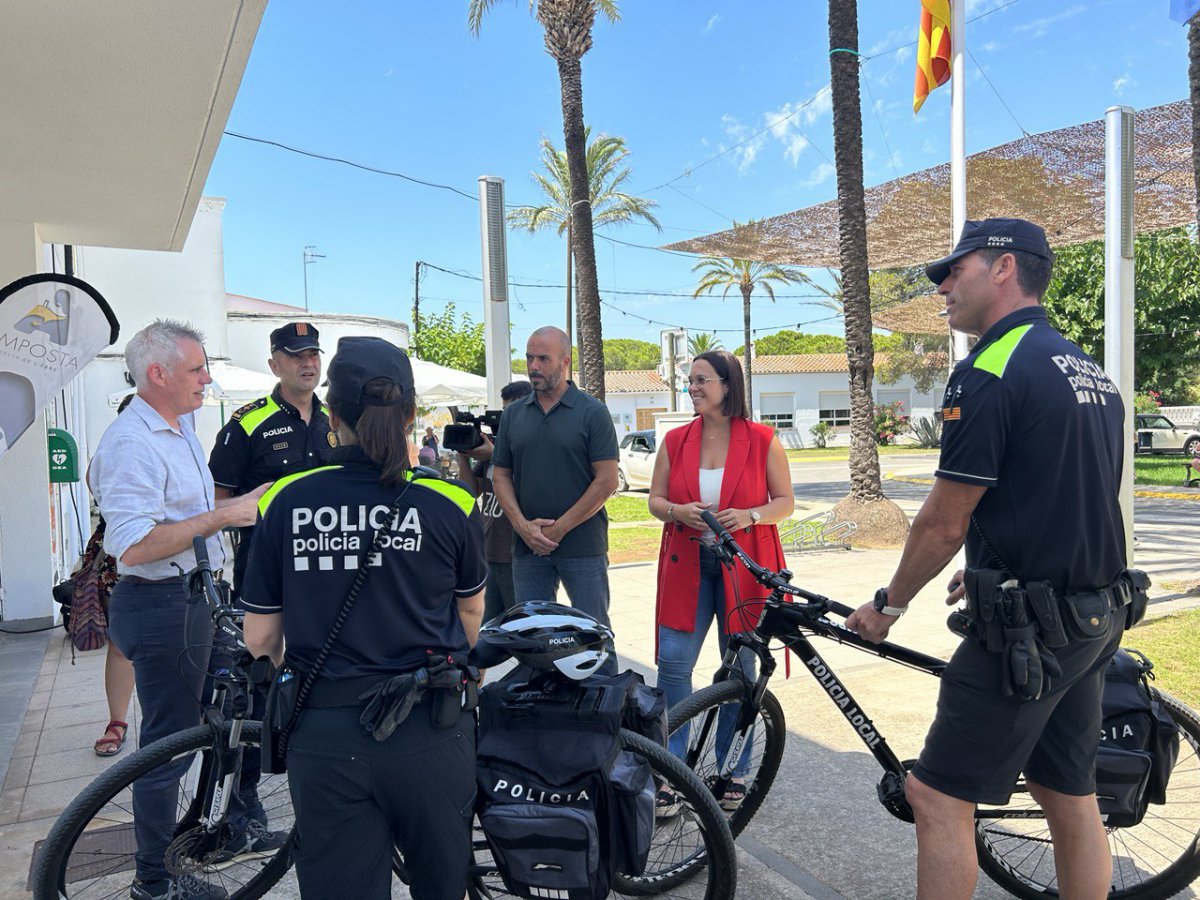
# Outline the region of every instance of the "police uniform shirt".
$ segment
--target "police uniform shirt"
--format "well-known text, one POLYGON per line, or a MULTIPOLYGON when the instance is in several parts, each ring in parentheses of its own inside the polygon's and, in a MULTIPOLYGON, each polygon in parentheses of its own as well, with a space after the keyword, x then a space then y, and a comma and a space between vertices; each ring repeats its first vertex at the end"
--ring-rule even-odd
MULTIPOLYGON (((472 493, 458 482, 422 477, 411 479, 402 500, 398 514, 388 527, 378 564, 368 568, 366 581, 325 664, 324 675, 333 678, 409 671, 422 666, 430 653, 465 655, 469 648, 457 610, 457 600, 482 591, 487 576, 481 519, 472 493)), ((357 446, 336 449, 329 466, 290 476, 278 482, 262 497, 241 604, 248 612, 281 613, 288 658, 302 670, 310 669, 330 630, 375 534, 400 491, 379 484, 379 470, 357 446)))
POLYGON ((270 395, 239 408, 219 433, 209 459, 209 467, 216 485, 229 489, 237 496, 288 474, 304 471, 325 463, 330 455, 328 414, 320 401, 314 394, 309 424, 305 423, 298 409, 282 398, 281 388, 277 385, 270 395))
POLYGON ((1109 584, 1125 566, 1124 526, 1118 501, 1124 442, 1124 408, 1116 387, 1099 365, 1049 325, 1043 307, 1020 308, 999 321, 984 334, 969 356, 955 367, 944 395, 942 445, 937 477, 988 488, 976 507, 966 540, 968 566, 1007 569, 1023 581, 1049 579, 1059 591, 1089 589, 1109 584))

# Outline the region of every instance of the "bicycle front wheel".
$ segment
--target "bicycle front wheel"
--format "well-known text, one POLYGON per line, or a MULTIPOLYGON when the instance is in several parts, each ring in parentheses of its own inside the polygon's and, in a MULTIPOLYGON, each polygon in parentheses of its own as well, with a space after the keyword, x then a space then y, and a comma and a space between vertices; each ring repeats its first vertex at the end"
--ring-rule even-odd
POLYGON ((766 798, 781 764, 786 736, 784 714, 776 697, 769 691, 764 692, 760 709, 747 732, 733 771, 734 780, 745 784, 745 797, 736 803, 727 799, 727 781, 718 778, 722 761, 736 745, 735 725, 745 699, 745 685, 740 679, 732 678, 709 686, 682 700, 669 711, 668 729, 672 736, 672 743, 683 742, 683 762, 706 784, 722 791, 721 804, 728 818, 730 830, 735 837, 741 833, 766 798))
MULTIPOLYGON (((678 808, 669 815, 657 816, 646 865, 640 874, 616 873, 612 885, 612 895, 624 897, 656 897, 683 900, 732 900, 736 892, 736 851, 728 825, 715 799, 698 778, 678 759, 653 741, 624 729, 620 732, 622 747, 646 758, 656 785, 673 793, 678 800, 678 808)), ((508 893, 485 840, 476 829, 475 858, 468 895, 473 900, 496 900, 515 896, 508 893)))
MULTIPOLYGON (((211 795, 213 729, 205 724, 169 736, 138 750, 111 768, 82 791, 61 814, 38 850, 32 889, 36 900, 94 900, 127 896, 135 873, 135 841, 131 787, 134 781, 163 766, 187 763, 176 797, 177 830, 167 856, 180 858, 197 845, 202 826, 195 823, 197 800, 211 795)), ((263 775, 257 793, 271 829, 291 835, 282 848, 263 858, 235 857, 217 864, 200 859, 186 869, 192 877, 225 890, 230 898, 249 900, 263 896, 290 868, 294 816, 286 775, 263 775)), ((258 747, 262 733, 259 722, 242 722, 241 747, 258 747)))
MULTIPOLYGON (((1113 882, 1109 897, 1143 900, 1165 900, 1176 895, 1200 876, 1200 717, 1169 694, 1151 689, 1181 729, 1179 756, 1170 776, 1165 804, 1150 806, 1140 824, 1126 828, 1106 828, 1113 859, 1113 882)), ((1015 896, 1032 900, 1060 896, 1051 838, 1045 819, 1021 782, 1006 808, 980 810, 976 824, 976 842, 981 868, 995 882, 1015 896)))

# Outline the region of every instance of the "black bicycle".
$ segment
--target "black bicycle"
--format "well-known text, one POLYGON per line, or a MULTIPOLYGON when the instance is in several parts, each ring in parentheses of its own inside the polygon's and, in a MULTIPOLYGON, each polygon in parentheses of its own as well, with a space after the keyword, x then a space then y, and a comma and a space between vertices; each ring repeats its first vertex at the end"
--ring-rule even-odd
MULTIPOLYGON (((230 855, 226 850, 232 829, 229 817, 231 797, 237 792, 241 753, 260 744, 261 723, 246 718, 253 675, 245 663, 215 674, 213 694, 203 711, 203 724, 142 747, 95 780, 72 801, 37 848, 32 885, 36 900, 108 900, 127 896, 136 865, 131 785, 139 778, 163 766, 189 761, 177 794, 177 825, 164 860, 171 876, 219 886, 232 898, 247 900, 263 896, 291 873, 295 819, 286 775, 263 775, 257 791, 271 829, 290 835, 282 847, 267 856, 230 855)), ((736 853, 729 827, 714 797, 695 774, 662 747, 633 732, 621 730, 621 746, 646 758, 657 784, 675 792, 681 801, 677 814, 657 819, 646 869, 637 876, 616 874, 612 889, 620 896, 679 898, 683 900, 733 900, 736 888, 736 853)), ((191 589, 204 595, 216 626, 241 642, 240 611, 233 609, 213 576, 202 539, 193 543, 199 566, 189 577, 191 589)), ((498 900, 509 895, 480 831, 476 828, 469 891, 470 900, 498 900)), ((392 867, 399 880, 408 882, 403 859, 397 850, 392 867)))
MULTIPOLYGON (((915 760, 900 760, 868 714, 810 642, 810 636, 820 636, 910 668, 940 676, 947 662, 890 642, 874 644, 826 616, 849 617, 853 609, 790 584, 792 572, 766 570, 745 554, 710 514, 704 520, 718 537, 718 548, 728 566, 736 559, 770 592, 754 627, 746 633, 732 635, 714 683, 679 702, 669 712, 669 728, 689 767, 705 780, 714 796, 727 800, 732 784, 738 803, 723 802, 735 837, 745 828, 765 799, 780 767, 787 735, 782 707, 767 687, 776 666, 769 644, 776 640, 796 655, 884 770, 877 791, 880 802, 893 815, 911 824, 913 816, 904 796, 904 781, 915 760), (759 663, 757 678, 747 678, 740 669, 738 650, 752 651, 759 663)), ((1151 805, 1138 825, 1125 828, 1107 827, 1114 866, 1112 897, 1153 899, 1173 896, 1200 877, 1200 716, 1163 690, 1150 689, 1180 729, 1180 750, 1171 775, 1165 805, 1151 805)), ((1024 898, 1058 897, 1052 844, 1045 817, 1020 780, 1008 805, 976 810, 976 842, 980 866, 989 877, 1013 895, 1024 898)))

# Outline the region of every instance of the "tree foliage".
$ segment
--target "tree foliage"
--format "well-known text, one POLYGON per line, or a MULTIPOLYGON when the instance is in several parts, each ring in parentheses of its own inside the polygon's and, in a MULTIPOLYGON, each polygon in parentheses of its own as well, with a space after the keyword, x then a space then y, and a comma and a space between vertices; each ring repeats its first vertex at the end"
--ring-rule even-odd
MULTIPOLYGON (((693 267, 693 272, 701 272, 700 281, 693 294, 693 298, 721 289, 723 299, 735 286, 741 295, 743 303, 743 313, 744 353, 749 354, 751 347, 751 298, 756 288, 761 288, 773 302, 775 298, 773 284, 791 284, 804 282, 807 277, 795 269, 771 263, 743 259, 706 256, 693 267)), ((752 373, 748 365, 745 369, 745 383, 747 408, 753 410, 752 373)), ((734 225, 735 229, 740 228, 754 229, 757 223, 751 222, 743 226, 734 225)))
MULTIPOLYGON (((1192 398, 1192 388, 1200 377, 1200 251, 1190 229, 1178 228, 1138 236, 1135 242, 1135 388, 1139 391, 1158 390, 1165 405, 1184 405, 1192 398)), ((1051 324, 1095 359, 1103 364, 1104 338, 1104 250, 1102 242, 1093 242, 1056 250, 1053 280, 1043 301, 1051 324)))
POLYGON ((418 315, 411 347, 417 357, 426 361, 482 376, 486 374, 485 357, 484 326, 482 322, 476 323, 466 311, 456 318, 454 304, 449 302, 441 313, 423 314, 418 315))
POLYGON ((701 354, 712 350, 723 349, 721 340, 714 331, 713 333, 706 333, 690 334, 688 340, 688 353, 693 358, 701 354))
POLYGON ((658 345, 647 341, 632 339, 605 339, 603 343, 605 370, 643 370, 656 368, 661 360, 661 351, 658 345))
MULTIPOLYGON (((622 189, 631 175, 631 169, 626 164, 629 153, 623 137, 600 134, 593 141, 590 126, 585 128, 587 169, 594 227, 625 223, 639 219, 661 230, 661 226, 652 211, 658 205, 656 201, 631 194, 622 189)), ((508 212, 507 221, 511 228, 533 232, 552 227, 559 236, 565 233, 570 220, 571 200, 571 184, 567 155, 544 136, 541 140, 543 171, 531 173, 546 200, 543 204, 515 207, 508 212)))

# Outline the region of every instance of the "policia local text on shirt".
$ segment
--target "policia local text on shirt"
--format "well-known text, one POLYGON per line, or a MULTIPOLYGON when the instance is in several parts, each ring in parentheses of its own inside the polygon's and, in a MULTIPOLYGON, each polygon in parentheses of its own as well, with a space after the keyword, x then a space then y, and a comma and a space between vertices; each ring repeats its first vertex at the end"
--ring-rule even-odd
POLYGON ((1066 898, 1104 898, 1109 892, 1113 866, 1095 795, 1094 761, 1100 734, 1102 676, 1124 629, 1145 597, 1141 573, 1127 572, 1123 522, 1118 499, 1125 436, 1123 402, 1104 370, 1051 327, 1039 302, 1051 277, 1053 256, 1042 228, 1024 220, 992 219, 967 223, 952 254, 925 269, 946 302, 950 327, 981 336, 971 354, 956 366, 944 395, 942 449, 933 489, 915 520, 899 565, 889 585, 847 619, 847 625, 871 640, 881 641, 918 591, 944 568, 966 541, 967 570, 954 576, 947 603, 957 603, 966 590, 973 631, 958 647, 941 680, 937 715, 904 790, 918 826, 917 895, 924 900, 971 897, 977 878, 973 815, 976 803, 1006 804, 1021 771, 1051 830, 1059 891, 1066 898))
POLYGON ((296 810, 296 864, 301 894, 307 898, 390 898, 392 846, 399 846, 409 866, 412 896, 424 900, 460 900, 465 894, 475 787, 473 718, 469 712, 446 723, 444 698, 430 691, 383 741, 363 729, 364 694, 382 683, 448 657, 461 664, 479 635, 486 577, 481 519, 473 494, 457 483, 412 475, 406 439, 416 409, 412 373, 405 353, 379 338, 342 338, 329 368, 330 420, 340 445, 327 467, 282 478, 263 496, 242 598, 247 648, 280 661, 286 637, 286 661, 302 673, 311 672, 377 531, 382 528, 382 550, 367 564, 360 594, 344 620, 288 744, 289 785, 296 810))
MULTIPOLYGON (((309 323, 299 322, 285 325, 271 332, 269 366, 279 381, 272 393, 238 409, 217 436, 209 461, 218 499, 244 494, 284 476, 324 465, 331 451, 328 415, 314 392, 321 376, 321 353, 318 330, 309 323)), ((243 528, 235 558, 233 580, 235 594, 241 591, 253 528, 243 528)))

